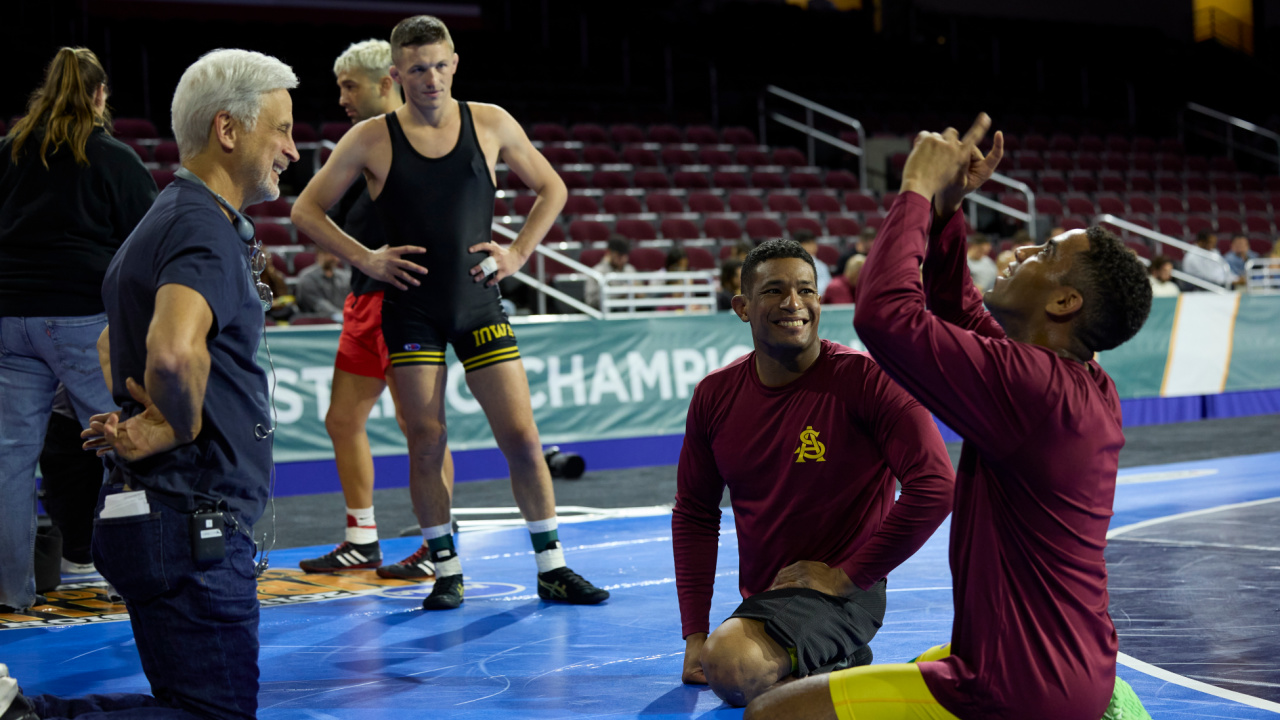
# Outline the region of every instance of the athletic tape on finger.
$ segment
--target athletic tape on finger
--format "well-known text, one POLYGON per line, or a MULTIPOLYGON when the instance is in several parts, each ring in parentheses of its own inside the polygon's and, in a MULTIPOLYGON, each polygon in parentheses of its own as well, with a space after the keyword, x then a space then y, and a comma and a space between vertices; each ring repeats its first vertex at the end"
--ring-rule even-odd
POLYGON ((479 265, 482 272, 485 276, 495 273, 498 269, 498 262, 491 256, 484 259, 479 265))

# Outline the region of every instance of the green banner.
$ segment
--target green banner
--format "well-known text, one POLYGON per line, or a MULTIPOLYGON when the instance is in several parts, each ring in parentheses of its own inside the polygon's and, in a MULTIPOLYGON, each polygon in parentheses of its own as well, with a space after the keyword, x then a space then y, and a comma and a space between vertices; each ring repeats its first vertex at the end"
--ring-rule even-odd
MULTIPOLYGON (((582 316, 513 319, 529 382, 536 421, 545 444, 683 433, 689 399, 700 378, 751 350, 750 327, 730 313, 635 319, 592 320, 582 316)), ((275 399, 278 415, 276 459, 283 462, 333 457, 324 423, 339 332, 338 328, 275 328, 266 333, 276 380, 275 399)), ((1242 298, 1227 390, 1280 388, 1280 334, 1275 326, 1280 315, 1280 297, 1242 298)), ((1175 300, 1157 300, 1145 329, 1127 344, 1100 357, 1124 398, 1159 396, 1178 306, 1175 300)), ((459 450, 494 446, 484 413, 467 388, 463 369, 451 350, 447 354, 446 408, 451 448, 459 450)), ((367 424, 374 455, 405 454, 405 441, 396 424, 389 394, 385 394, 367 424)), ((853 306, 831 306, 822 310, 820 336, 862 350, 852 326, 853 306)), ((269 355, 264 346, 258 360, 266 368, 269 355)), ((1183 337, 1179 343, 1192 343, 1195 339, 1183 337)))

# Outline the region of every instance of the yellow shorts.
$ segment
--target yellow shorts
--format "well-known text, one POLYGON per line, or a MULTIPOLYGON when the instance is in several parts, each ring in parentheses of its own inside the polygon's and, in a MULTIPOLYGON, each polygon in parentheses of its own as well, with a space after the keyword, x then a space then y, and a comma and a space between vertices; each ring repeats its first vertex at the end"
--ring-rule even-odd
POLYGON ((915 663, 939 660, 949 656, 949 644, 931 648, 910 663, 863 666, 831 673, 829 677, 829 689, 837 717, 841 720, 959 720, 955 716, 943 708, 930 693, 919 669, 915 663))

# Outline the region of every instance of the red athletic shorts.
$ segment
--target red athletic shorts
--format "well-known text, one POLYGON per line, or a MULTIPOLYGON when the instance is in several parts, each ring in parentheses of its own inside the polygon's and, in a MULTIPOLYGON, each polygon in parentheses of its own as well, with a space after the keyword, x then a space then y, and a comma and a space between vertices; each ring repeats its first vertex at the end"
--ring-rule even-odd
POLYGON ((337 369, 356 375, 380 379, 385 377, 390 367, 387 348, 382 331, 383 290, 360 295, 348 294, 343 308, 343 325, 335 365, 337 369))

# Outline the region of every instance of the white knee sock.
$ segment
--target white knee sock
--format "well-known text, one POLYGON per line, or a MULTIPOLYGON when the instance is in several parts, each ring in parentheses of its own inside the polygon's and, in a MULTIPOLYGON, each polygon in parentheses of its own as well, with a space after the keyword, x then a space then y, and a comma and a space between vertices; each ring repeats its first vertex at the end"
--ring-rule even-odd
POLYGON ((374 513, 374 508, 371 506, 367 508, 346 508, 347 524, 345 531, 345 541, 355 544, 366 544, 378 541, 377 530, 374 513))

